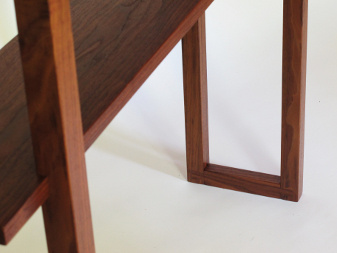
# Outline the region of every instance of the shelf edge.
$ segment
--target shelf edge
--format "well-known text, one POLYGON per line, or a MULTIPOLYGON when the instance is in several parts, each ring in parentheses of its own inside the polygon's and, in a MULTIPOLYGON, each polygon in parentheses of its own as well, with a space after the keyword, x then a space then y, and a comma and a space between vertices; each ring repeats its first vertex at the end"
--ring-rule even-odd
POLYGON ((0 233, 0 244, 7 245, 25 224, 41 205, 46 201, 49 196, 49 188, 48 177, 41 180, 39 185, 18 211, 13 217, 4 224, 1 224, 0 233))

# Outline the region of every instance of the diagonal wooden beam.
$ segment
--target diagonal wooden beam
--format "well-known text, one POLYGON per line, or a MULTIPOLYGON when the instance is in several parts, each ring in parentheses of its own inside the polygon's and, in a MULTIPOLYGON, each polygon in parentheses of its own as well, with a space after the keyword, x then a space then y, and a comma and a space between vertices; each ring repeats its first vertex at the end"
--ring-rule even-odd
POLYGON ((91 253, 95 252, 94 245, 84 152, 83 134, 74 51, 69 0, 37 0, 33 1, 15 0, 20 46, 31 132, 34 152, 38 173, 43 176, 48 176, 50 187, 50 196, 43 206, 43 211, 49 252, 58 253, 91 253))

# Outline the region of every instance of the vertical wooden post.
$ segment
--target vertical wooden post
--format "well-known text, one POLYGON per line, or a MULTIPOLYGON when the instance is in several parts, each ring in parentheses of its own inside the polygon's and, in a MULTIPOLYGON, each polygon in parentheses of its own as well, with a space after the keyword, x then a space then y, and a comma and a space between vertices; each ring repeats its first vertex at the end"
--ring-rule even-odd
POLYGON ((15 0, 18 27, 22 61, 33 145, 38 173, 49 177, 50 187, 50 197, 44 205, 43 209, 49 252, 58 253, 94 253, 94 246, 84 153, 83 135, 75 61, 69 0, 15 0))
POLYGON ((308 0, 284 0, 283 61, 283 74, 282 131, 282 147, 281 170, 281 188, 292 191, 294 194, 291 200, 298 201, 301 197, 303 186, 303 170, 304 148, 304 133, 305 111, 306 66, 307 46, 307 28, 308 0))
POLYGON ((183 57, 184 90, 185 98, 186 143, 187 161, 187 167, 188 181, 203 184, 204 180, 203 173, 205 168, 209 162, 208 120, 208 108, 207 85, 207 74, 206 51, 205 18, 205 14, 203 14, 189 32, 185 36, 182 41, 183 57))

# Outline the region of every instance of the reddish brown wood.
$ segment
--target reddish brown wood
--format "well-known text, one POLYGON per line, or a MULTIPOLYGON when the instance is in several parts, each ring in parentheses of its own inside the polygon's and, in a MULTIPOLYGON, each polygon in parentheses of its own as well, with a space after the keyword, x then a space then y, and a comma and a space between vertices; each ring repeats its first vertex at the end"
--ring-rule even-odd
POLYGON ((9 243, 20 229, 21 229, 26 222, 47 199, 49 196, 49 186, 48 179, 46 178, 40 181, 40 183, 34 192, 29 192, 29 196, 23 204, 22 204, 20 209, 9 219, 2 224, 6 224, 1 228, 0 233, 0 243, 5 245, 9 243))
POLYGON ((207 83, 206 49, 205 20, 205 14, 203 14, 189 32, 185 36, 182 41, 183 59, 184 88, 185 100, 185 114, 186 136, 187 171, 188 181, 196 183, 204 183, 203 172, 209 160, 208 120, 207 83))
POLYGON ((222 188, 249 193, 261 195, 269 197, 278 198, 286 200, 291 200, 293 197, 293 193, 288 190, 281 189, 280 180, 280 176, 271 175, 263 173, 250 171, 212 164, 208 164, 204 172, 205 184, 208 185, 222 188))
POLYGON ((16 13, 18 26, 21 55, 27 99, 27 103, 33 147, 37 170, 40 175, 48 176, 50 188, 50 196, 43 206, 43 211, 49 252, 62 253, 95 253, 86 172, 84 153, 83 135, 73 42, 69 3, 68 0, 39 0, 33 1, 15 0, 16 13))
POLYGON ((284 0, 284 24, 283 47, 283 85, 282 128, 282 147, 281 170, 281 184, 283 189, 291 190, 294 194, 294 201, 298 201, 302 195, 303 185, 303 170, 304 148, 305 101, 306 75, 307 43, 307 27, 308 5, 308 0, 284 0))
MULTIPOLYGON (((213 0, 192 0, 136 1, 118 0, 114 1, 106 0, 91 0, 85 1, 71 0, 75 46, 84 132, 85 148, 89 148, 94 141, 162 60, 191 27, 213 0)), ((0 232, 4 229, 26 202, 30 200, 29 196, 39 188, 41 180, 36 173, 29 128, 18 39, 14 38, 10 43, 0 50, 0 158, 0 232)), ((14 234, 19 231, 10 231, 14 234)), ((45 201, 41 199, 40 205, 45 201)))
POLYGON ((264 173, 240 169, 212 164, 208 164, 205 170, 205 171, 223 174, 230 176, 234 178, 245 178, 245 180, 253 182, 260 182, 260 184, 267 185, 278 188, 280 188, 280 176, 272 175, 264 173))

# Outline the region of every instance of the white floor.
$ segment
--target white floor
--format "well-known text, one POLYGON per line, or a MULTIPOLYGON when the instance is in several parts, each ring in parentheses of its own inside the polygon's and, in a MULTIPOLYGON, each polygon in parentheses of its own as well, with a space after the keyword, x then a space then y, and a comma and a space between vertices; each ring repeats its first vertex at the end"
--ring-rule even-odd
MULTIPOLYGON (((309 21, 306 130, 304 194, 299 204, 220 189, 187 183, 186 178, 181 51, 179 44, 106 130, 86 154, 97 252, 138 253, 285 253, 337 253, 337 132, 337 19, 336 15, 337 1, 328 0, 310 0, 309 21)), ((211 162, 242 168, 279 174, 280 152, 282 0, 260 0, 218 1, 208 10, 207 17, 211 162)), ((6 248, 0 246, 1 253, 47 253, 41 212, 39 211, 6 248)))

